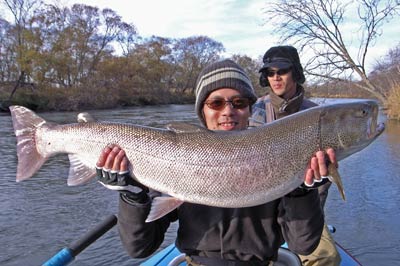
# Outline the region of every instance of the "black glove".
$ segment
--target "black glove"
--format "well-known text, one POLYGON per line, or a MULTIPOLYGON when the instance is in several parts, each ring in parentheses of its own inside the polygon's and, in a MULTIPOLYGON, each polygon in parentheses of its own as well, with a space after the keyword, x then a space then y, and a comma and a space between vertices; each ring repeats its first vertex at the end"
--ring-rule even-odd
POLYGON ((314 179, 313 183, 310 185, 309 185, 304 182, 303 183, 301 186, 301 188, 308 189, 316 189, 321 186, 327 183, 328 182, 330 182, 330 178, 327 176, 321 176, 321 178, 320 180, 316 180, 314 179))
POLYGON ((303 196, 307 194, 311 191, 317 189, 321 186, 325 184, 330 181, 328 177, 321 177, 321 180, 315 180, 314 179, 313 184, 309 185, 304 182, 297 188, 291 192, 286 195, 289 197, 298 197, 303 196))
POLYGON ((123 199, 124 199, 129 203, 135 202, 136 203, 143 203, 147 202, 149 198, 147 194, 150 190, 145 186, 136 181, 129 175, 129 171, 122 172, 118 172, 102 168, 96 166, 97 179, 102 185, 111 190, 114 190, 120 192, 123 199))

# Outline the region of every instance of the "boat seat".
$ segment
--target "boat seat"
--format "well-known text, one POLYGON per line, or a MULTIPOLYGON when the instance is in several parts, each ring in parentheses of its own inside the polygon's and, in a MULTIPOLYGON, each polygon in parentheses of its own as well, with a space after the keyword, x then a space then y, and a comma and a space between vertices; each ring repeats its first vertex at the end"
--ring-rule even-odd
POLYGON ((281 247, 278 251, 278 259, 274 264, 274 266, 301 266, 302 264, 300 258, 294 253, 288 249, 286 248, 281 247))
MULTIPOLYGON (((302 266, 301 261, 299 257, 297 255, 286 248, 285 248, 280 247, 278 251, 278 259, 274 264, 274 266, 302 266)), ((186 261, 185 260, 185 254, 180 254, 174 258, 169 262, 168 266, 179 266, 186 265, 186 263, 181 263, 186 261)))

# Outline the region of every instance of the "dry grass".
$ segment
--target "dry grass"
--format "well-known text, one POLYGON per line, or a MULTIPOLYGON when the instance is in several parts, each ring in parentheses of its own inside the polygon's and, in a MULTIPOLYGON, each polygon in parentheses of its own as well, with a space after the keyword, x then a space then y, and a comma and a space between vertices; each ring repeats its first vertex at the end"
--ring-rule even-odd
POLYGON ((400 120, 400 84, 396 84, 391 90, 388 96, 386 104, 387 114, 387 115, 389 119, 393 119, 400 120))

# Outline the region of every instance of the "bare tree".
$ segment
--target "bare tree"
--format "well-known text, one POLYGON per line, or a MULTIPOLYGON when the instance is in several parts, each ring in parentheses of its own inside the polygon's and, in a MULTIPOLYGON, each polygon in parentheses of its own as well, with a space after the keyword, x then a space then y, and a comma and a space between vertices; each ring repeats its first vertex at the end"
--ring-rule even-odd
POLYGON ((243 68, 249 77, 255 90, 256 94, 256 95, 261 96, 267 93, 268 91, 265 87, 261 87, 259 83, 259 77, 260 61, 262 60, 255 60, 249 56, 237 54, 233 54, 231 58, 243 68))
POLYGON ((3 4, 7 7, 8 11, 13 15, 15 25, 14 42, 14 47, 13 49, 16 56, 16 64, 18 68, 19 76, 15 82, 15 85, 10 95, 9 99, 10 101, 18 88, 26 85, 33 86, 33 83, 30 82, 31 61, 28 55, 29 46, 27 48, 27 30, 30 18, 31 18, 36 7, 41 5, 41 0, 2 0, 3 4))
POLYGON ((400 84, 400 42, 397 46, 389 50, 389 52, 383 57, 376 61, 373 71, 369 75, 370 79, 375 83, 373 84, 377 84, 381 87, 384 87, 389 89, 389 90, 399 86, 400 84))
POLYGON ((182 93, 187 92, 194 92, 197 76, 201 69, 210 63, 219 59, 221 53, 225 51, 223 44, 212 39, 206 36, 193 36, 186 38, 176 40, 173 48, 174 52, 174 56, 177 68, 175 72, 176 87, 180 89, 182 93))
POLYGON ((370 93, 384 103, 386 96, 384 91, 371 82, 366 71, 366 60, 369 49, 375 42, 382 32, 382 25, 390 20, 394 16, 399 14, 400 4, 399 0, 356 0, 357 12, 352 8, 353 1, 349 0, 348 2, 333 0, 278 0, 269 4, 266 10, 267 20, 272 24, 276 23, 274 33, 281 35, 281 43, 292 41, 301 52, 313 54, 305 64, 305 73, 325 80, 350 81, 357 75, 361 80, 356 85, 370 93), (349 40, 344 37, 346 32, 344 25, 346 16, 353 19, 349 23, 355 20, 360 26, 358 33, 358 50, 356 54, 350 51, 350 45, 355 40, 349 40))

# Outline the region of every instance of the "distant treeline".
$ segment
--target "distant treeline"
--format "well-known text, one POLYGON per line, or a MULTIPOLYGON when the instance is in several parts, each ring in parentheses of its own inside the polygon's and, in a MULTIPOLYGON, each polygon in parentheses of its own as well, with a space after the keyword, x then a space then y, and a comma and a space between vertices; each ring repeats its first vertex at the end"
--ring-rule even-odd
MULTIPOLYGON (((194 91, 197 75, 204 66, 224 56, 225 49, 223 44, 206 36, 195 36, 179 39, 166 38, 155 36, 144 38, 139 35, 134 25, 126 23, 113 10, 94 7, 76 3, 71 8, 52 5, 43 5, 40 1, 30 0, 22 3, 30 6, 7 6, 13 15, 13 22, 0 17, 0 102, 3 109, 12 104, 24 105, 37 110, 78 110, 154 104, 187 103, 194 103, 194 91)), ((244 55, 232 55, 233 59, 245 68, 252 80, 259 96, 268 91, 258 85, 258 70, 261 65, 261 57, 254 59, 244 55)), ((331 84, 314 85, 305 84, 310 93, 317 95, 321 94, 348 97, 349 89, 341 90, 331 84)), ((359 92, 352 93, 356 97, 360 97, 359 92)))

